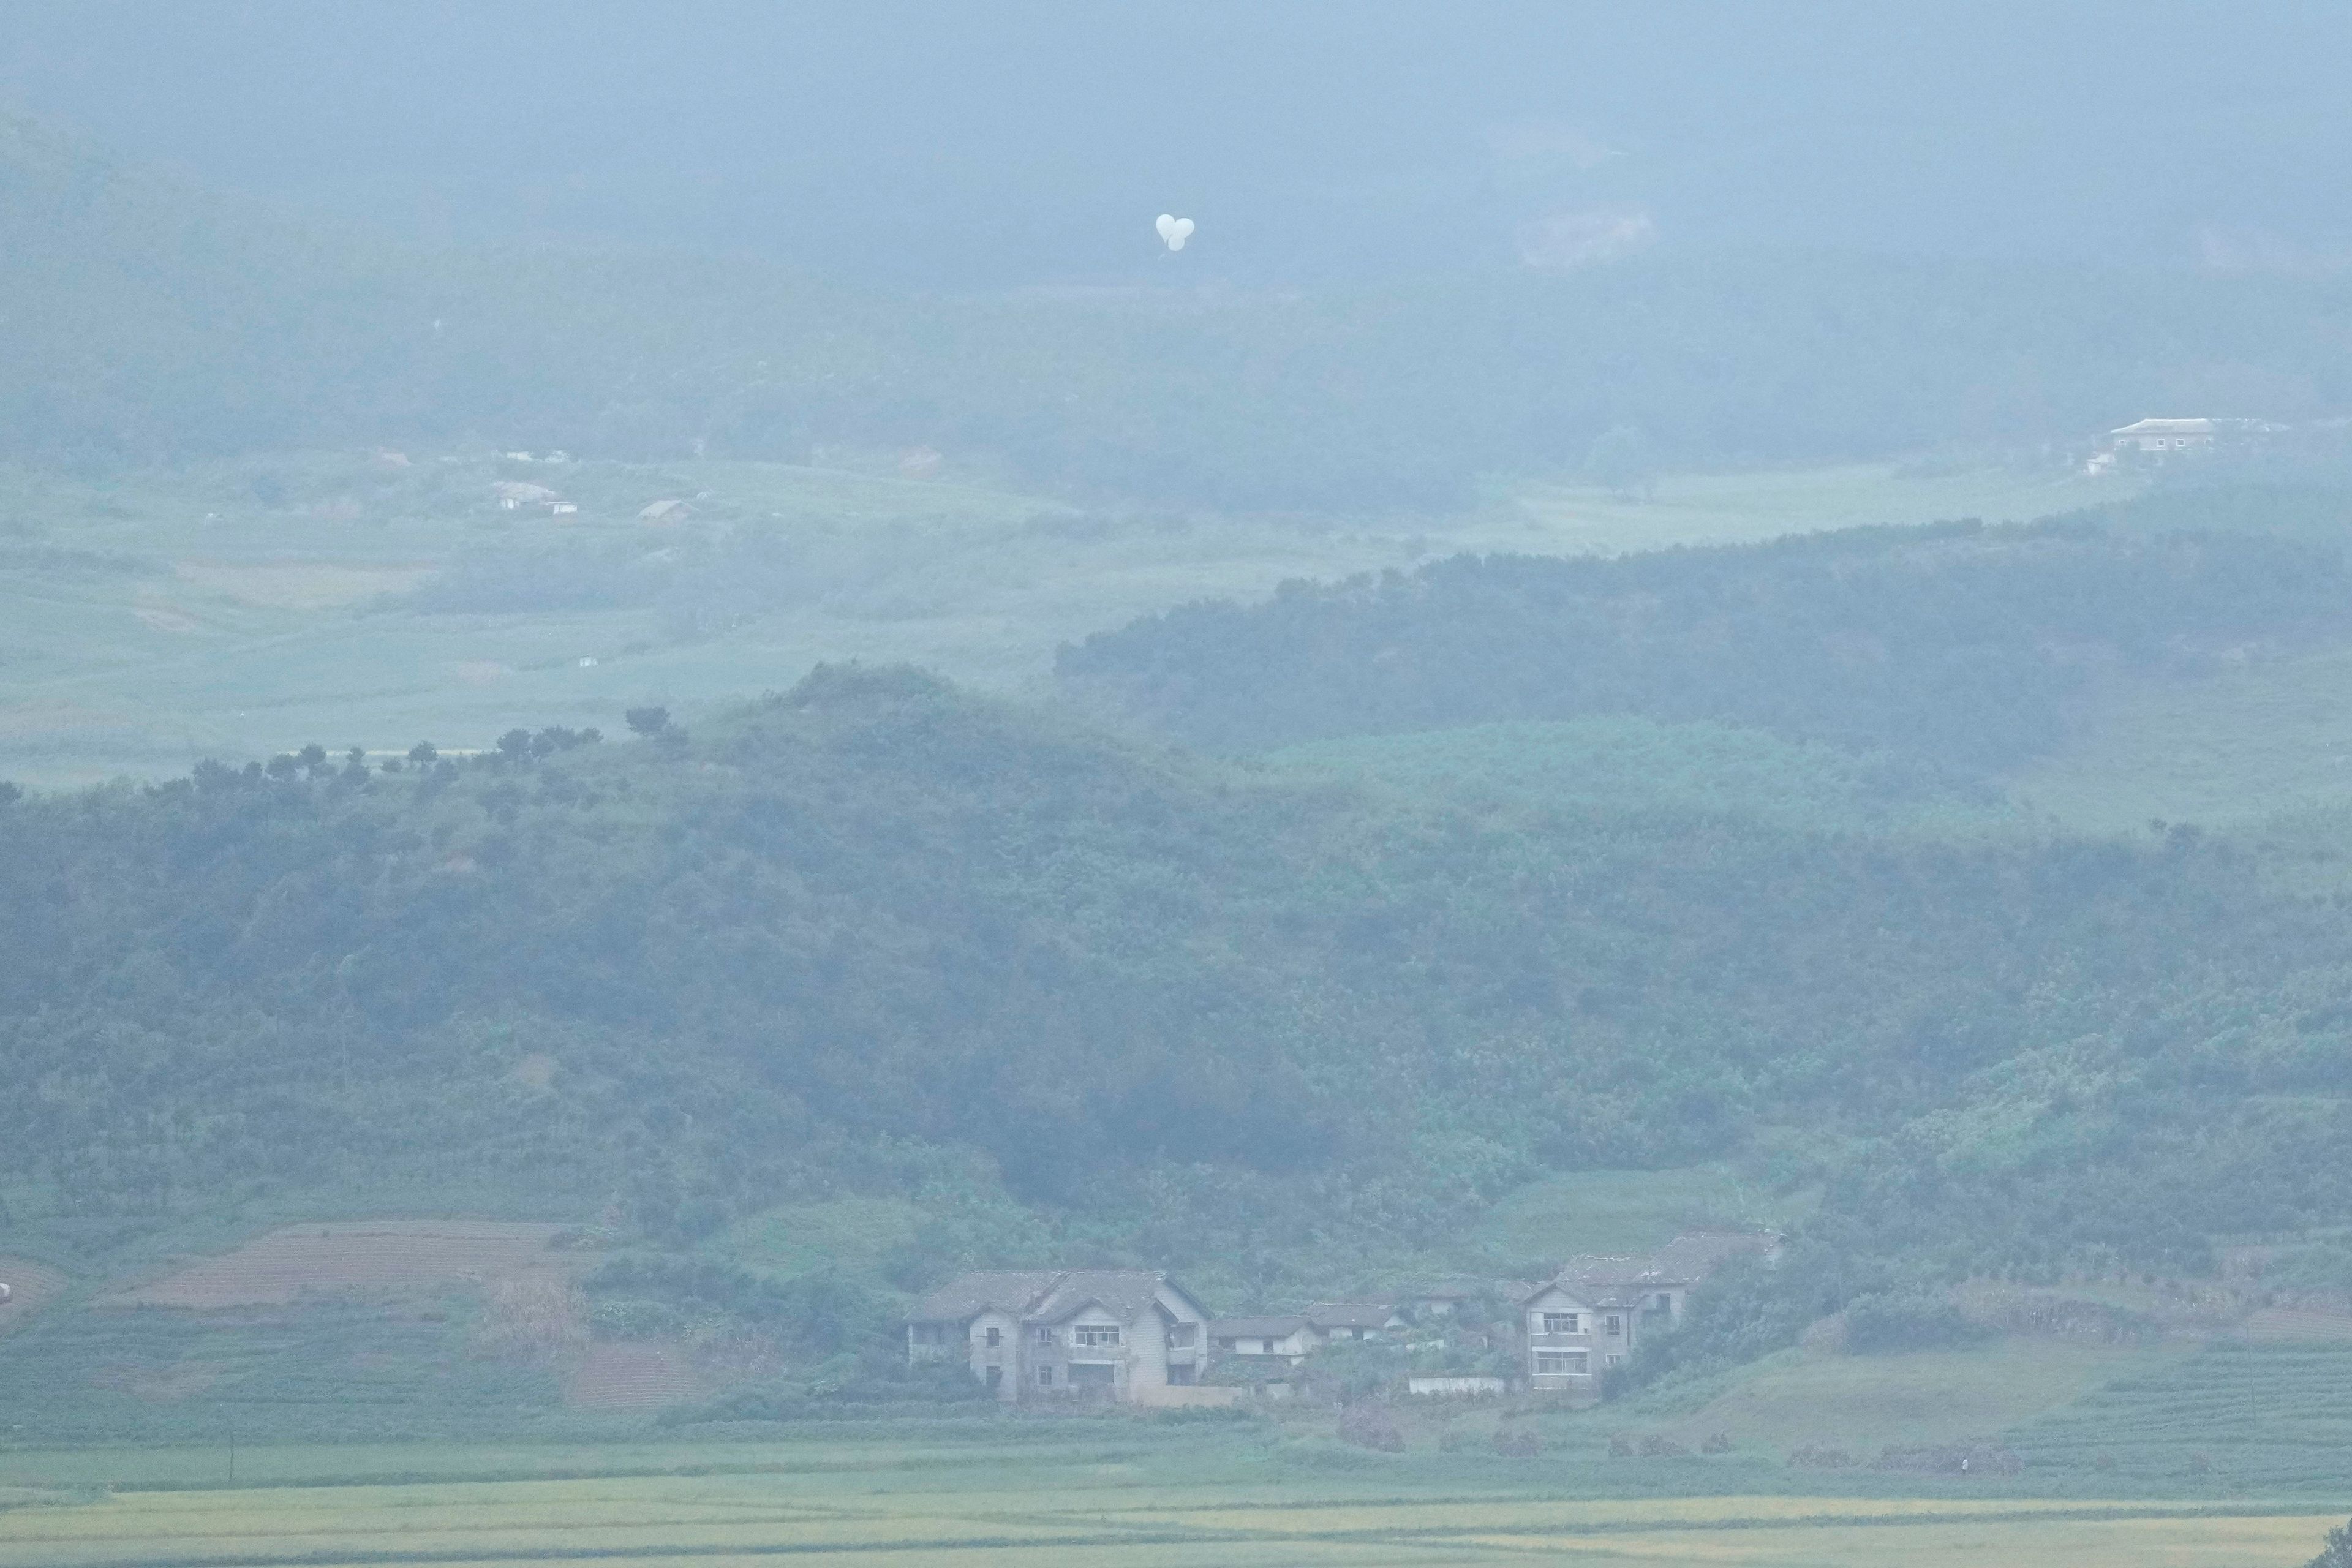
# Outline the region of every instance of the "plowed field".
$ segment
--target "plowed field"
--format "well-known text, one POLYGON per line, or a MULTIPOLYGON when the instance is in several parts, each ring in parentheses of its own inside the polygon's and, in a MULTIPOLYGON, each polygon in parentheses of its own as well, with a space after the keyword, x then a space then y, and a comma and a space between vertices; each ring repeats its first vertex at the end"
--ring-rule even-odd
POLYGON ((595 1409, 654 1408, 699 1398, 707 1391, 682 1347, 657 1342, 601 1342, 590 1344, 566 1384, 566 1402, 577 1407, 595 1409))
POLYGON ((533 1276, 566 1278, 591 1263, 594 1255, 555 1249, 551 1244, 561 1226, 542 1224, 415 1220, 293 1226, 263 1234, 227 1254, 194 1260, 163 1277, 112 1294, 100 1303, 108 1306, 159 1306, 202 1310, 291 1304, 306 1294, 402 1293, 533 1276))
POLYGON ((54 1268, 18 1258, 0 1256, 0 1281, 10 1286, 10 1300, 0 1304, 0 1335, 11 1331, 30 1318, 46 1302, 64 1289, 68 1277, 54 1268))

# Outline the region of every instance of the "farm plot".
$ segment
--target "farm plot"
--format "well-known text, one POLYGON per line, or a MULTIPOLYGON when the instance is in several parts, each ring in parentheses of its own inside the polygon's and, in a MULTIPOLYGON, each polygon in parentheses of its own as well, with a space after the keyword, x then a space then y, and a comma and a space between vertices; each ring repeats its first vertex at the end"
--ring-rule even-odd
POLYGON ((9 1287, 9 1300, 0 1303, 0 1334, 5 1334, 22 1326, 47 1302, 61 1292, 68 1283, 66 1276, 55 1268, 23 1258, 0 1256, 0 1280, 9 1287))
POLYGON ((162 1278, 111 1293, 97 1304, 113 1307, 157 1306, 200 1310, 290 1305, 305 1295, 347 1293, 420 1293, 506 1279, 572 1278, 593 1256, 557 1249, 552 1244, 562 1227, 545 1224, 417 1220, 294 1226, 266 1233, 226 1255, 194 1260, 162 1278))
POLYGON ((0 1516, 0 1568, 193 1565, 560 1562, 727 1564, 788 1556, 950 1568, 1273 1568, 1273 1564, 1436 1565, 1562 1561, 1586 1564, 1727 1563, 1759 1568, 1861 1568, 1891 1561, 2082 1568, 2289 1568, 2306 1560, 2340 1511, 2251 1507, 2219 1511, 2192 1505, 1793 1498, 1554 1501, 1512 1488, 1475 1493, 1406 1481, 1387 1490, 1272 1475, 1241 1480, 1229 1464, 1090 1464, 1068 1453, 1002 1456, 990 1462, 912 1451, 842 1469, 530 1480, 57 1493, 0 1516))
POLYGON ((2236 1493, 2263 1489, 2352 1487, 2352 1343, 2218 1345, 2189 1356, 2154 1358, 2069 1405, 2012 1428, 2004 1438, 2036 1475, 2085 1479, 2106 1473, 2132 1474, 2178 1486, 2206 1486, 2236 1493))

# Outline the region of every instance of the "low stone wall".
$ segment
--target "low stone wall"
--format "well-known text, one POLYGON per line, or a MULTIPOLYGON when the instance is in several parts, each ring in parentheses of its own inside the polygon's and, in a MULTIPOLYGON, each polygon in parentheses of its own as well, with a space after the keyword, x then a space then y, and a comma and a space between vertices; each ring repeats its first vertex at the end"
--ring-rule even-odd
POLYGON ((1236 1405, 1247 1391, 1232 1387, 1195 1385, 1143 1385, 1129 1389, 1129 1403, 1141 1406, 1167 1408, 1184 1407, 1217 1407, 1236 1405))

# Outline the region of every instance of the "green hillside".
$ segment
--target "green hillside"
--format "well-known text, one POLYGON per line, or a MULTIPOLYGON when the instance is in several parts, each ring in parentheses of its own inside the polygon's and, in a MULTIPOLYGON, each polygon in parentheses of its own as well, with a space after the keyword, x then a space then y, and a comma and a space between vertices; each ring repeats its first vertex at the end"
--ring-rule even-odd
MULTIPOLYGON (((893 1296, 971 1261, 1131 1260, 1177 1268, 1229 1307, 1359 1289, 1444 1267, 1522 1272, 1568 1250, 1694 1221, 1793 1225, 1792 1264, 1724 1292, 1658 1371, 1731 1365, 1858 1301, 1909 1333, 1940 1333, 1937 1294, 1966 1276, 2064 1281, 2123 1268, 2208 1271, 2218 1238, 2328 1227, 2352 1210, 2347 948, 2331 835, 2085 841, 2027 833, 1838 832, 1702 799, 1452 801, 1161 753, 903 673, 831 670, 751 708, 626 740, 518 731, 484 758, 373 767, 326 754, 0 807, 0 935, 21 961, 0 974, 0 1048, 26 1090, 4 1113, 5 1254, 63 1270, 75 1292, 10 1342, 22 1377, 162 1376, 183 1363, 236 1367, 252 1418, 323 1433, 299 1394, 335 1322, 254 1321, 245 1350, 200 1347, 184 1321, 98 1310, 97 1297, 268 1224, 323 1215, 468 1214, 578 1226, 593 1336, 730 1322, 773 1345, 767 1412, 844 1396, 893 1399, 893 1296), (1708 1161, 1745 1173, 1727 1196, 1699 1182, 1612 1196, 1627 1226, 1583 1230, 1572 1174, 1708 1161)), ((383 1397, 350 1434, 459 1422, 386 1341, 383 1397)), ((205 1419, 208 1372, 181 1398, 82 1405, 86 1436, 205 1419)), ((416 1354, 509 1331, 462 1294, 415 1334, 416 1354)))
POLYGON ((1797 742, 1897 753, 1959 778, 1990 776, 2063 746, 2104 676, 2191 679, 2229 664, 2340 645, 2348 636, 2343 547, 2263 532, 2143 537, 2085 521, 2054 521, 2018 527, 1964 522, 1790 537, 1761 544, 1570 561, 1467 555, 1332 584, 1290 584, 1269 604, 1201 603, 1167 611, 1064 648, 1057 666, 1066 682, 1196 745, 1244 752, 1343 735, 1390 734, 1497 721, 1615 716, 1747 725, 1797 742))

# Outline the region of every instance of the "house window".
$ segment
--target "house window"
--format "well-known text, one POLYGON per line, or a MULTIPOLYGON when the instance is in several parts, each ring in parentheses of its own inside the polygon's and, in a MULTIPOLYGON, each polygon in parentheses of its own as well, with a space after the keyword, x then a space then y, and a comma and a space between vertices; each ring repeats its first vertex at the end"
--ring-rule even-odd
POLYGON ((1589 1375, 1589 1352, 1580 1351, 1538 1351, 1534 1357, 1534 1371, 1537 1375, 1589 1375))
POLYGON ((919 1345, 935 1345, 942 1342, 942 1331, 940 1326, 935 1324, 916 1324, 913 1329, 913 1342, 919 1345))
POLYGON ((1003 1369, 1001 1365, 991 1365, 985 1368, 985 1382, 987 1389, 992 1394, 999 1390, 1003 1377, 1003 1369))
POLYGON ((1619 1314, 1610 1314, 1605 1319, 1605 1331, 1607 1335, 1613 1337, 1622 1335, 1622 1319, 1619 1314))
POLYGON ((1193 1346, 1195 1341, 1196 1325, 1188 1323, 1171 1325, 1168 1331, 1167 1342, 1171 1348, 1182 1348, 1193 1346))
POLYGON ((1052 1386, 1054 1381, 1054 1368, 1049 1365, 1041 1365, 1036 1370, 1036 1381, 1041 1387, 1052 1386))
POLYGON ((1613 1367, 1622 1364, 1624 1358, 1621 1353, 1610 1353, 1605 1356, 1604 1361, 1605 1365, 1613 1367))
POLYGON ((1671 1311, 1673 1304, 1672 1294, 1665 1292, 1660 1292, 1655 1296, 1654 1302, 1655 1308, 1660 1310, 1671 1311))
POLYGON ((1217 1342, 1217 1348, 1229 1352, 1234 1351, 1237 1347, 1237 1340, 1231 1337, 1220 1337, 1217 1342))
POLYGON ((1271 1354, 1275 1352, 1277 1341, 1272 1339, 1265 1339, 1261 1342, 1263 1353, 1271 1354))
POLYGON ((1052 1345, 1055 1342, 1055 1331, 1050 1327, 1040 1326, 1034 1331, 1034 1338, 1035 1342, 1042 1345, 1052 1345))
POLYGON ((990 1348, 997 1348, 1001 1343, 1001 1328, 992 1326, 985 1331, 985 1343, 990 1348))
POLYGON ((1580 1331, 1579 1321, 1580 1314, 1574 1311, 1556 1312, 1548 1311, 1541 1314, 1542 1328, 1541 1331, 1548 1334, 1576 1333, 1580 1331))
POLYGON ((1104 1346, 1116 1345, 1120 1342, 1120 1330, 1117 1325, 1098 1324, 1081 1324, 1075 1329, 1074 1342, 1080 1346, 1104 1346))

